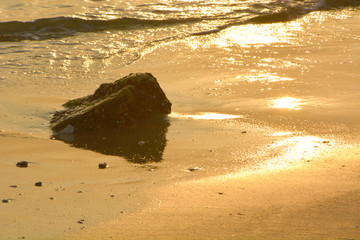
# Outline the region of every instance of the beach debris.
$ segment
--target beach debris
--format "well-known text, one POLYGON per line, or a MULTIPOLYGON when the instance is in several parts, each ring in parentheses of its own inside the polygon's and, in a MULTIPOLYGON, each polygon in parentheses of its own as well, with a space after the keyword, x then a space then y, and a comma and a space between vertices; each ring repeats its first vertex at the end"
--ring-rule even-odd
POLYGON ((322 143, 327 144, 331 142, 327 140, 326 141, 325 139, 322 143))
POLYGON ((55 197, 49 197, 50 200, 55 200, 55 197))
POLYGON ((81 98, 71 100, 63 104, 65 110, 55 112, 50 122, 52 130, 56 133, 61 133, 64 129, 68 130, 69 126, 74 133, 89 130, 96 130, 108 127, 114 127, 118 128, 131 126, 140 121, 148 118, 152 115, 159 114, 169 114, 171 111, 171 103, 167 98, 154 76, 149 73, 133 73, 112 83, 107 83, 101 84, 99 88, 91 95, 81 98))
POLYGON ((225 194, 222 192, 217 193, 220 195, 221 195, 225 194))
POLYGON ((188 168, 187 171, 191 172, 196 171, 203 170, 203 169, 199 167, 196 167, 192 168, 188 168))
POLYGON ((84 191, 80 190, 78 191, 76 192, 78 193, 84 193, 84 191))
POLYGON ((40 187, 42 186, 42 182, 40 181, 41 182, 37 182, 36 181, 35 186, 40 187))
POLYGON ((113 194, 111 194, 110 197, 114 198, 116 196, 113 194))
POLYGON ((4 199, 3 198, 2 203, 9 203, 10 201, 10 199, 4 199))
POLYGON ((22 168, 27 168, 28 166, 28 162, 26 161, 19 161, 21 162, 17 162, 16 166, 22 168))
POLYGON ((99 163, 98 166, 99 169, 104 169, 109 167, 106 162, 102 163, 99 163))
POLYGON ((145 141, 139 141, 138 144, 140 145, 144 145, 145 143, 145 141))
POLYGON ((15 185, 10 185, 11 188, 17 188, 19 186, 15 185))
POLYGON ((79 224, 83 224, 85 221, 85 219, 81 219, 76 222, 79 224))
POLYGON ((248 132, 246 131, 242 131, 242 134, 246 134, 248 132))

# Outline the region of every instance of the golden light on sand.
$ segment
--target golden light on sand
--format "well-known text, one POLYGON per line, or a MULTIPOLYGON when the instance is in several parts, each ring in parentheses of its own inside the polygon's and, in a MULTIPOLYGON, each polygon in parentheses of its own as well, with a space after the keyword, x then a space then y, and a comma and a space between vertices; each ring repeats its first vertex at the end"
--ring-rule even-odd
POLYGON ((270 158, 270 160, 262 164, 261 163, 261 168, 268 170, 273 170, 289 166, 290 164, 297 163, 300 161, 306 161, 314 158, 316 155, 320 153, 324 154, 325 149, 329 147, 329 141, 315 136, 294 136, 290 137, 277 141, 267 147, 266 152, 275 152, 274 157, 270 158))
POLYGON ((195 119, 198 120, 220 120, 231 119, 242 118, 244 117, 240 115, 222 114, 220 113, 206 112, 193 115, 181 114, 172 112, 169 116, 175 118, 195 119))
POLYGON ((299 164, 314 160, 318 156, 322 156, 319 158, 324 158, 333 148, 334 144, 329 140, 310 135, 300 136, 293 132, 277 132, 272 135, 279 137, 285 137, 267 146, 261 151, 257 152, 257 154, 253 156, 256 159, 267 159, 264 161, 260 161, 256 164, 245 171, 243 169, 239 172, 227 175, 226 177, 250 175, 256 173, 266 173, 279 170, 286 168, 300 166, 299 164))
POLYGON ((271 100, 269 106, 271 108, 285 109, 289 109, 300 110, 301 109, 300 104, 301 106, 301 102, 299 99, 290 97, 282 97, 284 98, 280 98, 273 100, 271 100))

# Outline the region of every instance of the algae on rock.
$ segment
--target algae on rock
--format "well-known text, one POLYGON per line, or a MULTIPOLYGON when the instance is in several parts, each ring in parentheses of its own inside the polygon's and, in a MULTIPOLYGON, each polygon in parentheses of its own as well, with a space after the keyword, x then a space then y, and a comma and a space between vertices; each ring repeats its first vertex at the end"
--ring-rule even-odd
POLYGON ((131 74, 112 83, 107 83, 103 84, 97 89, 93 95, 68 101, 64 104, 65 110, 55 112, 51 121, 51 129, 55 132, 60 132, 65 129, 70 127, 75 132, 79 132, 89 130, 98 130, 104 128, 119 128, 131 126, 140 121, 148 118, 153 115, 160 114, 167 114, 171 113, 171 104, 155 78, 151 73, 138 73, 131 74))

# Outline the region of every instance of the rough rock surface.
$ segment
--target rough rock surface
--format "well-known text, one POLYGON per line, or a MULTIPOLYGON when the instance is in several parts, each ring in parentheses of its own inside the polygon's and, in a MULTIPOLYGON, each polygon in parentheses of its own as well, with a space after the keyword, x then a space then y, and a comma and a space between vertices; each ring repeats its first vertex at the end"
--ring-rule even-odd
POLYGON ((80 132, 86 130, 97 130, 110 127, 126 127, 134 124, 155 114, 169 114, 171 111, 171 104, 160 87, 155 77, 149 73, 138 73, 131 74, 118 80, 113 83, 104 83, 97 89, 93 95, 68 101, 63 106, 67 109, 55 112, 51 121, 51 129, 55 132, 67 131, 71 132, 80 132))

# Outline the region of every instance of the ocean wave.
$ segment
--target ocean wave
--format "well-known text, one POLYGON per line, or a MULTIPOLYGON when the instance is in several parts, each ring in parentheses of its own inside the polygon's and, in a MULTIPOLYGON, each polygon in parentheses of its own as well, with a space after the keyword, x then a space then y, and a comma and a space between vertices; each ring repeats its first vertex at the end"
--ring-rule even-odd
POLYGON ((187 22, 201 21, 198 19, 184 19, 152 20, 148 20, 132 18, 124 18, 109 20, 89 20, 73 17, 58 17, 54 18, 48 18, 40 19, 30 22, 24 22, 16 21, 0 23, 0 42, 7 42, 27 40, 43 40, 55 38, 59 38, 71 36, 77 33, 92 32, 111 30, 125 30, 148 27, 146 28, 162 27, 187 22))
MULTIPOLYGON (((240 7, 235 9, 233 3, 231 6, 231 11, 220 12, 216 15, 188 15, 184 17, 174 18, 165 18, 159 19, 140 17, 142 18, 130 17, 126 17, 115 19, 104 19, 73 17, 65 17, 45 18, 27 22, 16 21, 6 22, 0 22, 0 42, 13 42, 25 40, 42 40, 67 37, 75 35, 79 33, 94 32, 116 30, 124 30, 156 28, 163 28, 175 25, 193 25, 199 23, 206 27, 202 30, 198 28, 195 32, 189 32, 184 35, 202 35, 211 34, 234 25, 245 24, 263 24, 289 21, 315 10, 324 10, 352 6, 360 6, 360 0, 336 0, 304 1, 282 1, 278 0, 268 4, 256 3, 251 4, 246 8, 240 7)), ((166 10, 151 9, 154 14, 161 12, 162 15, 166 10)))

